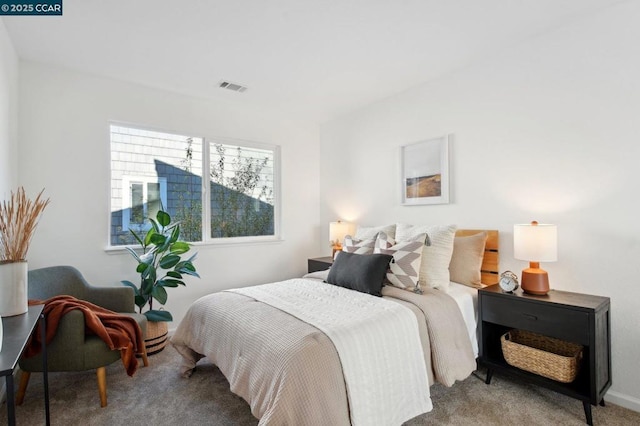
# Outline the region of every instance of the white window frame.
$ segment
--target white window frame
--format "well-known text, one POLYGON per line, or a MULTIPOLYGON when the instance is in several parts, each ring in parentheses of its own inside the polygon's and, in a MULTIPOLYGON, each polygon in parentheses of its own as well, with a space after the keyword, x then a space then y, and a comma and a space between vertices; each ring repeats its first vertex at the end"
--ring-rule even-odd
MULTIPOLYGON (((282 242, 281 226, 281 149, 279 145, 229 138, 195 136, 198 132, 191 132, 175 131, 121 122, 110 122, 108 128, 110 136, 111 126, 123 127, 134 130, 144 130, 179 135, 189 135, 202 140, 202 185, 201 189, 203 206, 202 211, 202 232, 201 241, 189 243, 193 245, 220 245, 244 243, 248 244, 255 243, 282 242), (269 150, 273 153, 273 201, 274 214, 273 221, 273 235, 211 238, 211 196, 208 183, 210 179, 210 146, 217 143, 249 148, 255 148, 269 150)), ((167 206, 167 185, 166 178, 151 176, 124 176, 122 184, 122 209, 123 213, 122 220, 123 229, 132 229, 137 232, 146 231, 151 227, 149 222, 142 226, 134 225, 130 228, 130 205, 131 200, 130 187, 130 182, 145 182, 145 194, 147 190, 146 182, 160 182, 161 198, 163 205, 167 206)), ((109 212, 109 225, 107 251, 116 251, 123 250, 127 245, 111 245, 111 212, 109 212)), ((108 168, 111 170, 111 163, 108 168)))
POLYGON ((203 137, 203 176, 210 176, 210 153, 212 144, 218 144, 233 145, 242 148, 253 148, 267 150, 273 152, 273 167, 274 173, 273 177, 274 211, 274 235, 211 238, 211 195, 208 187, 203 187, 203 203, 205 207, 202 209, 203 223, 203 237, 202 242, 206 244, 227 244, 281 241, 281 235, 280 219, 281 215, 281 182, 280 182, 281 170, 280 145, 275 145, 237 139, 213 137, 203 137))
MULTIPOLYGON (((147 231, 152 227, 148 220, 144 220, 142 224, 131 223, 131 211, 132 207, 131 198, 131 184, 136 183, 143 183, 143 204, 145 208, 148 204, 148 183, 158 183, 160 186, 160 199, 163 206, 167 206, 167 183, 166 178, 153 176, 131 176, 127 175, 122 177, 122 200, 123 204, 122 213, 122 217, 123 229, 130 229, 136 232, 147 231)), ((145 219, 148 215, 148 211, 145 211, 145 219)))

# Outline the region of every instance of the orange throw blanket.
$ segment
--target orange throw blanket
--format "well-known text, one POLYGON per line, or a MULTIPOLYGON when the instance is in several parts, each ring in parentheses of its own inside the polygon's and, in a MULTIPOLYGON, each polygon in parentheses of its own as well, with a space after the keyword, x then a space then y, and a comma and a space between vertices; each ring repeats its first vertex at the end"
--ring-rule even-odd
MULTIPOLYGON (((135 355, 143 353, 143 347, 144 343, 141 330, 135 319, 114 312, 88 302, 68 295, 63 295, 50 298, 45 301, 29 300, 29 305, 45 304, 43 312, 46 318, 46 343, 50 343, 56 334, 58 325, 62 317, 68 312, 75 309, 81 310, 84 315, 87 332, 94 334, 101 338, 111 350, 120 350, 122 360, 128 375, 133 376, 137 369, 138 363, 135 355)), ((42 346, 40 324, 38 323, 37 328, 27 346, 25 353, 26 357, 33 356, 40 352, 42 346)))

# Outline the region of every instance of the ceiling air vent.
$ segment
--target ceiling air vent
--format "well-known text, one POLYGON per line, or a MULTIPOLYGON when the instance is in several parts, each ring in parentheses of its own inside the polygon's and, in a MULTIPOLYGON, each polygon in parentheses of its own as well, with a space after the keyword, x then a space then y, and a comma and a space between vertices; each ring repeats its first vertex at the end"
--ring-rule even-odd
POLYGON ((247 87, 234 83, 227 81, 222 81, 219 83, 219 87, 222 88, 238 92, 243 92, 247 90, 247 87))

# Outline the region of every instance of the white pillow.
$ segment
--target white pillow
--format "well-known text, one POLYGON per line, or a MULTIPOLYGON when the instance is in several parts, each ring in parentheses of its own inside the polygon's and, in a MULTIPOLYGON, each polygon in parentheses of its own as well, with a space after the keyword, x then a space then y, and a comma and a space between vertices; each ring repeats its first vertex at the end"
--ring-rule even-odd
POLYGON ((383 232, 385 233, 389 241, 393 243, 397 239, 395 238, 396 232, 396 224, 381 226, 370 227, 358 226, 354 237, 352 238, 359 240, 363 240, 376 239, 378 233, 383 232))
POLYGON ((447 292, 450 281, 449 265, 453 251, 453 246, 455 235, 456 225, 425 226, 415 226, 404 224, 396 224, 396 241, 409 241, 421 234, 426 233, 427 237, 423 251, 419 277, 419 283, 422 288, 438 288, 447 292))

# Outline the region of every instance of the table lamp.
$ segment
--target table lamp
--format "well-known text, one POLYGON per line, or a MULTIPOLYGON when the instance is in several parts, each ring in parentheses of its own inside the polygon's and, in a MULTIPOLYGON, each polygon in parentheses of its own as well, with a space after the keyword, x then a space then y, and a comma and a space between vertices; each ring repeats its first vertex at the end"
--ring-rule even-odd
POLYGON ((332 245, 333 250, 332 257, 334 257, 336 252, 342 250, 342 242, 349 231, 349 224, 345 222, 339 221, 334 222, 330 222, 329 227, 330 241, 332 245))
POLYGON ((533 220, 530 224, 520 224, 514 225, 514 258, 521 260, 525 260, 530 262, 529 267, 522 271, 521 287, 525 293, 536 295, 546 295, 550 288, 549 285, 548 273, 540 268, 540 262, 551 262, 557 260, 557 229, 556 225, 546 224, 540 224, 533 220))

